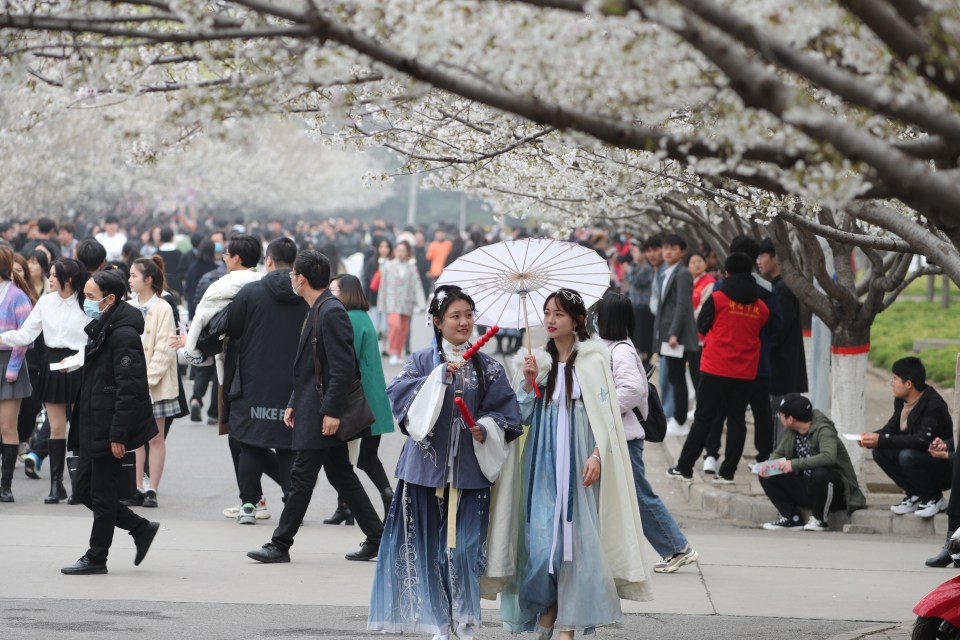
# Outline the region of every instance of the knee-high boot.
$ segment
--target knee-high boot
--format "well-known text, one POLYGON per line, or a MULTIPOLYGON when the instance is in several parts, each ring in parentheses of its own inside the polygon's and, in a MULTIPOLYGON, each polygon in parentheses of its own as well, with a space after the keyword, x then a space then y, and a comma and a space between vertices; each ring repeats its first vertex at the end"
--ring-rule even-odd
POLYGON ((44 504, 57 504, 68 497, 63 481, 63 475, 65 463, 66 451, 66 439, 50 439, 49 444, 50 476, 51 482, 50 494, 44 499, 44 504))
POLYGON ((14 502, 14 497, 12 493, 12 479, 19 448, 18 445, 3 444, 0 453, 0 502, 14 502))

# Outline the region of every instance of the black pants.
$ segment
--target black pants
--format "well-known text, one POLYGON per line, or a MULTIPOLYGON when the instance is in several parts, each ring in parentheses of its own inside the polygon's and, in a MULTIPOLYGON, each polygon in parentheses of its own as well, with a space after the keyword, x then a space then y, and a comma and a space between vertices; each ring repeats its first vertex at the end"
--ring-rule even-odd
POLYGON ((783 517, 796 521, 800 520, 799 508, 809 508, 818 520, 826 521, 830 511, 845 507, 844 484, 840 470, 835 467, 819 467, 811 470, 811 478, 802 473, 791 473, 759 478, 761 486, 768 497, 783 517))
MULTIPOLYGON (((363 470, 380 493, 390 487, 390 483, 378 454, 381 436, 377 435, 362 438, 356 468, 363 470)), ((328 480, 332 486, 331 469, 329 465, 325 469, 328 480)), ((344 502, 343 497, 338 495, 339 502, 344 502)))
POLYGON ((950 461, 933 458, 926 450, 902 449, 884 449, 874 448, 873 458, 881 468, 906 494, 919 497, 923 501, 936 500, 942 498, 942 491, 951 486, 952 468, 950 461))
POLYGON ((728 430, 725 453, 719 472, 724 478, 733 479, 738 464, 743 451, 746 436, 745 411, 752 381, 724 377, 702 372, 699 390, 699 397, 693 424, 684 444, 676 466, 685 476, 692 474, 694 464, 704 449, 715 419, 726 419, 728 430))
POLYGON ((38 370, 32 369, 28 369, 29 378, 32 386, 33 392, 30 396, 22 399, 18 416, 18 436, 20 442, 28 442, 36 427, 36 419, 42 408, 42 402, 40 398, 40 392, 41 374, 38 370))
POLYGON ((960 456, 954 455, 952 465, 952 473, 951 494, 948 505, 947 510, 948 515, 952 521, 960 518, 960 456))
MULTIPOLYGON (((774 418, 769 393, 770 377, 758 377, 752 383, 748 398, 748 402, 754 418, 754 445, 757 451, 756 461, 761 462, 767 460, 774 449, 774 418)), ((705 447, 707 456, 719 458, 724 420, 724 416, 717 416, 710 428, 710 432, 705 447)))
POLYGON ((689 369, 689 371, 695 394, 695 398, 699 398, 700 367, 701 359, 701 350, 697 350, 686 353, 689 369))
POLYGON ((274 450, 250 445, 243 443, 236 443, 239 450, 239 457, 236 470, 241 504, 250 503, 256 505, 263 495, 261 479, 268 467, 273 467, 277 477, 274 478, 280 486, 285 497, 290 493, 290 477, 295 455, 293 451, 281 449, 274 450))
POLYGON ((339 495, 351 510, 368 541, 379 544, 384 526, 350 464, 346 444, 325 449, 297 451, 291 474, 290 491, 278 525, 273 535, 272 542, 279 550, 288 551, 308 509, 320 469, 325 467, 329 468, 328 477, 339 495))
POLYGON ((203 405, 203 398, 206 393, 207 388, 212 384, 211 392, 207 410, 207 414, 209 418, 217 418, 219 414, 218 390, 219 384, 216 378, 216 366, 206 366, 204 367, 194 367, 194 385, 191 400, 197 400, 203 405))
POLYGON ((118 500, 118 486, 121 476, 121 460, 112 456, 96 457, 80 454, 77 470, 77 483, 73 488, 75 497, 93 512, 94 517, 88 550, 85 555, 95 562, 106 562, 116 527, 127 531, 132 535, 137 535, 147 527, 148 520, 136 514, 118 500))
MULTIPOLYGON (((264 461, 263 473, 276 482, 279 486, 283 486, 283 482, 289 483, 289 470, 286 475, 286 480, 281 476, 279 460, 274 450, 267 449, 264 461)), ((240 462, 241 444, 236 440, 232 436, 228 435, 228 445, 230 450, 238 487, 240 486, 240 462)), ((292 463, 293 455, 288 468, 292 468, 292 463)), ((286 499, 286 490, 284 493, 284 502, 286 499)))
POLYGON ((673 390, 674 406, 674 417, 677 422, 682 425, 686 423, 689 402, 688 393, 686 382, 686 363, 689 359, 689 355, 686 351, 683 358, 667 357, 662 358, 670 386, 673 390))

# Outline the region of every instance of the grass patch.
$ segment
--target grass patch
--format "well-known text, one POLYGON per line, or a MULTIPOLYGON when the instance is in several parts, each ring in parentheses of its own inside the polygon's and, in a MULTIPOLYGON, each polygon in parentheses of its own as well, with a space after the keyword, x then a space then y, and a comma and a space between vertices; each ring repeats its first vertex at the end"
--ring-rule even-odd
MULTIPOLYGON (((928 293, 928 282, 932 276, 924 276, 914 281, 903 291, 901 295, 921 298, 925 299, 928 293)), ((939 301, 941 294, 943 282, 943 275, 934 276, 934 301, 939 301)), ((951 301, 956 301, 960 300, 960 288, 956 284, 951 282, 950 291, 950 297, 951 301)))
POLYGON ((939 302, 918 302, 901 300, 896 302, 888 309, 877 316, 871 330, 871 348, 869 359, 874 366, 888 370, 896 360, 909 355, 916 355, 922 359, 927 371, 927 378, 939 385, 952 388, 955 382, 957 356, 960 346, 953 346, 924 350, 917 354, 913 352, 914 339, 960 339, 960 305, 955 304, 944 310, 940 308, 939 302))

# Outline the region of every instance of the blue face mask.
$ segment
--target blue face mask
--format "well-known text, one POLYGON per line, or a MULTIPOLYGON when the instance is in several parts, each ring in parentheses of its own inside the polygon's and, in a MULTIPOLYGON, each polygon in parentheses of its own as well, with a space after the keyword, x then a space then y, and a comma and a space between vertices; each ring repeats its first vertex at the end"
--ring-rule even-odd
POLYGON ((94 320, 98 319, 103 315, 98 305, 103 299, 97 301, 89 299, 85 299, 83 305, 84 311, 87 316, 94 320))

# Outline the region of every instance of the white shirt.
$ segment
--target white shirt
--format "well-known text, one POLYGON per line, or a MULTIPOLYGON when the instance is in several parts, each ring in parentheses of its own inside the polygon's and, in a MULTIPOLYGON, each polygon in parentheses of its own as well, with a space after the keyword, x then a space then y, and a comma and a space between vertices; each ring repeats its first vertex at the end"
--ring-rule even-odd
POLYGON ((83 329, 91 320, 79 306, 76 293, 66 298, 62 298, 59 292, 52 292, 41 296, 26 320, 19 329, 7 331, 0 334, 0 339, 6 345, 17 347, 27 346, 36 340, 42 331, 46 346, 50 348, 67 348, 78 351, 82 360, 88 336, 83 329))
POLYGON ((672 274, 677 267, 680 263, 679 261, 671 266, 666 268, 663 274, 662 285, 661 283, 660 299, 662 300, 664 295, 667 284, 672 274))
POLYGON ((96 234, 95 239, 106 249, 106 261, 120 260, 123 246, 127 241, 127 237, 123 234, 119 232, 110 237, 104 232, 96 234))

